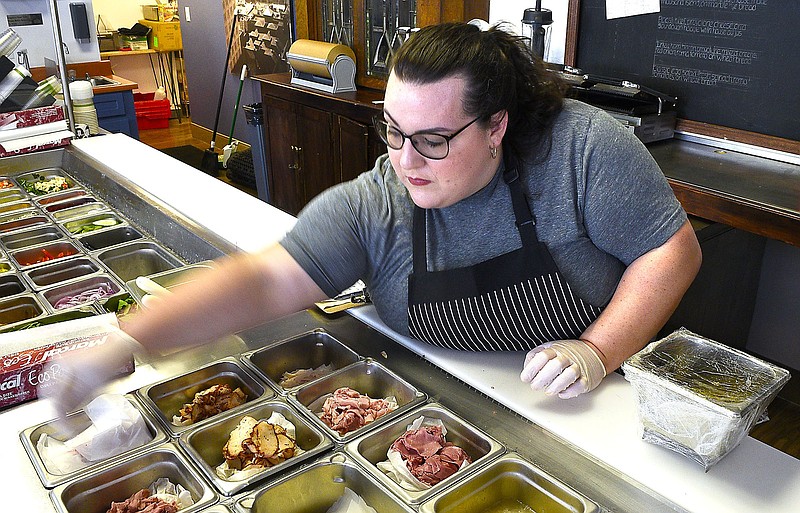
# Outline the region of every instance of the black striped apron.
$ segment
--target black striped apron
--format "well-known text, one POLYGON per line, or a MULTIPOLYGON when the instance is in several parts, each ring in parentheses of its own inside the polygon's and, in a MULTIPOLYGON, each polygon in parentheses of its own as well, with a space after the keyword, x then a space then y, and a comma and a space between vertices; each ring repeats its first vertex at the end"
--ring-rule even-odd
POLYGON ((534 221, 515 167, 504 173, 503 178, 510 188, 516 222, 522 241, 522 248, 471 266, 442 271, 428 272, 427 267, 426 230, 425 210, 415 207, 413 223, 413 271, 409 278, 408 307, 409 330, 412 337, 439 346, 454 349, 475 351, 492 350, 528 350, 547 341, 578 338, 602 310, 578 298, 558 270, 548 248, 537 239, 534 221))

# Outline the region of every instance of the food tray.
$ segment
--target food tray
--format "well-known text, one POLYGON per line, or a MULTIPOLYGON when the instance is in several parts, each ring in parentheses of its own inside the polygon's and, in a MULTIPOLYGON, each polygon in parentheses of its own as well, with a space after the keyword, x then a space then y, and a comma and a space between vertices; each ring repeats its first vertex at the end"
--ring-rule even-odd
POLYGON ((61 192, 53 193, 53 194, 41 197, 37 197, 35 200, 37 204, 41 206, 53 204, 77 198, 87 196, 88 192, 83 189, 75 188, 74 187, 61 192))
POLYGON ((97 203, 97 200, 91 196, 83 195, 84 196, 75 197, 70 199, 49 204, 43 206, 44 210, 50 213, 54 213, 71 209, 77 207, 97 203))
MULTIPOLYGON (((141 276, 145 276, 157 284, 168 290, 174 289, 182 285, 192 282, 197 274, 209 270, 214 269, 217 265, 212 261, 204 261, 194 264, 186 265, 147 275, 138 275, 137 277, 141 276)), ((147 295, 136 283, 136 277, 126 281, 126 287, 137 302, 141 304, 143 296, 147 295)))
POLYGON ((19 185, 23 189, 32 196, 44 196, 57 194, 62 191, 69 189, 75 186, 75 182, 70 177, 66 175, 63 169, 54 167, 37 170, 15 176, 15 180, 19 185), (55 179, 56 178, 63 178, 65 184, 62 189, 51 192, 46 192, 38 191, 33 188, 34 184, 55 179), (30 186, 26 188, 26 183, 30 186))
POLYGON ((107 229, 112 226, 124 225, 124 221, 118 216, 110 211, 91 215, 64 222, 63 226, 67 232, 74 236, 79 236, 88 233, 96 233, 107 229))
POLYGON ((52 309, 56 311, 102 300, 118 293, 122 290, 122 286, 118 283, 110 276, 102 274, 98 274, 90 277, 65 283, 43 291, 41 293, 52 309), (86 298, 79 302, 74 302, 64 307, 57 306, 60 301, 100 288, 108 291, 103 296, 86 298))
POLYGON ((510 453, 502 456, 442 493, 424 502, 419 509, 419 513, 474 513, 510 511, 529 511, 553 513, 599 513, 600 509, 595 503, 584 497, 571 488, 540 470, 514 453, 510 453))
POLYGON ((13 251, 36 245, 49 243, 65 238, 65 234, 55 226, 51 225, 18 232, 1 237, 0 241, 7 250, 13 251))
POLYGON ((34 208, 34 204, 29 201, 24 200, 20 201, 11 203, 4 203, 0 204, 0 215, 14 213, 23 210, 29 210, 34 208))
POLYGON ((112 503, 124 500, 140 490, 147 487, 158 478, 167 477, 173 484, 179 484, 191 492, 194 504, 188 508, 182 509, 181 513, 198 512, 218 501, 219 497, 209 485, 199 476, 186 459, 172 444, 167 443, 149 451, 124 460, 120 463, 83 476, 74 481, 60 485, 50 492, 51 499, 59 513, 105 513, 112 503))
POLYGON ((4 189, 0 194, 0 204, 9 203, 26 199, 27 195, 18 189, 4 189))
POLYGON ((632 384, 638 400, 638 411, 645 440, 674 450, 698 462, 708 469, 739 444, 790 377, 786 370, 738 350, 683 329, 679 329, 661 340, 653 342, 624 362, 622 368, 628 381, 632 384))
POLYGON ((438 492, 475 471, 504 452, 504 447, 496 440, 460 418, 437 403, 429 403, 347 444, 344 449, 376 479, 407 503, 418 504, 438 492), (418 491, 405 489, 377 467, 377 462, 387 461, 387 451, 395 441, 407 431, 407 427, 421 416, 430 419, 440 419, 446 430, 445 440, 465 450, 469 455, 472 462, 452 475, 425 490, 418 491))
POLYGON ((301 387, 287 396, 288 400, 304 412, 331 437, 338 442, 344 443, 371 430, 388 421, 401 415, 406 411, 425 401, 427 396, 397 375, 373 360, 367 359, 358 362, 314 382, 301 387), (373 399, 381 399, 394 395, 398 405, 397 409, 384 415, 376 420, 353 431, 341 435, 327 426, 318 415, 326 398, 340 387, 349 387, 373 399))
POLYGON ((59 322, 87 317, 100 314, 90 305, 84 305, 84 306, 68 310, 60 311, 58 313, 46 315, 26 322, 22 322, 0 329, 0 333, 4 333, 12 331, 17 331, 30 328, 57 323, 59 322))
POLYGON ((244 353, 242 357, 243 362, 251 368, 280 393, 284 394, 289 391, 297 390, 301 385, 285 388, 280 385, 281 377, 285 372, 292 372, 298 369, 312 369, 324 365, 330 365, 336 371, 360 360, 359 355, 326 332, 320 329, 305 333, 271 346, 257 350, 244 353))
POLYGON ((291 468, 311 459, 333 447, 333 442, 324 433, 284 402, 277 400, 269 400, 251 404, 248 408, 238 411, 234 414, 224 413, 217 416, 208 423, 185 431, 181 434, 179 439, 181 448, 185 450, 190 458, 220 493, 227 496, 233 495, 281 471, 291 468), (244 416, 248 415, 258 420, 269 418, 273 412, 278 412, 296 426, 296 443, 304 452, 241 481, 227 481, 216 475, 215 468, 224 462, 222 450, 229 438, 230 434, 244 416))
POLYGON ((101 269, 97 263, 89 257, 83 256, 37 267, 24 273, 27 279, 35 290, 39 290, 72 280, 89 276, 101 272, 101 269))
POLYGON ((101 251, 97 254, 97 258, 111 270, 123 283, 141 276, 146 276, 185 265, 179 259, 168 252, 164 248, 152 241, 136 241, 101 251))
POLYGON ((96 201, 59 210, 51 213, 51 215, 57 222, 61 222, 63 223, 77 218, 109 211, 108 207, 104 204, 100 202, 96 201))
POLYGON ((65 240, 63 241, 50 243, 21 250, 11 253, 11 257, 16 263, 19 268, 23 270, 47 263, 62 259, 71 257, 80 253, 80 250, 71 242, 65 240))
POLYGON ((4 299, 9 298, 18 294, 21 294, 29 291, 28 287, 20 278, 20 277, 14 274, 10 274, 6 275, 0 275, 0 299, 4 299))
POLYGON ((152 439, 143 445, 107 459, 93 462, 82 468, 65 474, 58 473, 56 469, 48 469, 41 457, 37 448, 37 443, 42 434, 52 435, 62 440, 69 437, 57 435, 66 431, 76 434, 91 426, 91 422, 83 409, 67 415, 60 426, 59 421, 54 419, 23 430, 20 434, 21 441, 43 485, 48 488, 52 488, 60 484, 113 463, 127 456, 145 451, 165 442, 169 439, 167 434, 146 410, 133 394, 125 394, 126 399, 141 413, 152 439))
POLYGON ((379 513, 411 513, 415 510, 405 505, 366 474, 346 454, 338 452, 328 456, 323 456, 311 464, 284 477, 237 500, 235 505, 238 511, 257 513, 276 511, 275 505, 280 505, 280 513, 326 512, 339 499, 348 487, 379 513))
POLYGON ((78 240, 89 252, 105 249, 125 243, 140 239, 143 237, 142 233, 130 226, 120 226, 104 230, 99 232, 81 236, 78 240))
POLYGON ((231 357, 222 359, 191 372, 140 388, 136 394, 162 424, 166 430, 176 436, 185 430, 211 422, 214 416, 186 426, 176 426, 172 424, 172 419, 186 403, 191 403, 196 393, 206 389, 215 384, 228 384, 232 389, 241 388, 247 395, 247 402, 228 411, 231 415, 247 407, 255 401, 274 397, 274 392, 243 368, 237 360, 231 357))
POLYGON ((51 222, 45 215, 34 215, 40 213, 35 211, 30 211, 31 215, 27 215, 27 210, 24 216, 21 212, 19 216, 9 216, 9 219, 5 221, 0 221, 0 234, 12 233, 21 230, 43 225, 50 224, 51 222))
POLYGON ((17 323, 34 320, 44 315, 47 311, 37 298, 31 294, 25 294, 0 301, 0 326, 11 326, 17 323))

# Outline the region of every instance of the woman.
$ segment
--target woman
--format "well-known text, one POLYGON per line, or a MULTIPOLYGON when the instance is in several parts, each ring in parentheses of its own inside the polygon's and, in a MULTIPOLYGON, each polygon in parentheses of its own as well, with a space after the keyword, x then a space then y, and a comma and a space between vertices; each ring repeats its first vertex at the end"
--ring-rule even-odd
POLYGON ((279 243, 256 255, 236 255, 205 280, 192 283, 124 328, 129 335, 148 348, 164 349, 210 340, 309 307, 362 279, 367 285, 380 318, 394 330, 437 345, 468 350, 529 350, 521 376, 532 388, 569 398, 592 389, 626 358, 643 347, 665 323, 696 274, 700 261, 699 245, 683 211, 653 159, 640 142, 605 112, 571 100, 563 100, 561 83, 531 56, 522 39, 494 27, 484 32, 469 24, 455 23, 423 28, 396 52, 387 84, 383 112, 375 125, 389 149, 370 172, 322 193, 305 208, 292 231, 279 243), (201 303, 181 298, 207 298, 201 303))

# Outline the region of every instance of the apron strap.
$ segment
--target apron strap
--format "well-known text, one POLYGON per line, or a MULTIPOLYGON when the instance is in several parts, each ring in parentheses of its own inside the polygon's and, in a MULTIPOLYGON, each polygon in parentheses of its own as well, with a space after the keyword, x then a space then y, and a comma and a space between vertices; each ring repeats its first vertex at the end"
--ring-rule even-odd
POLYGON ((535 220, 525 196, 515 161, 510 158, 505 158, 508 165, 504 171, 503 178, 507 185, 509 186, 516 223, 522 242, 523 246, 533 247, 538 241, 535 229, 535 220))
POLYGON ((425 211, 414 204, 412 238, 412 258, 413 272, 419 276, 428 271, 427 270, 426 232, 426 220, 425 211))

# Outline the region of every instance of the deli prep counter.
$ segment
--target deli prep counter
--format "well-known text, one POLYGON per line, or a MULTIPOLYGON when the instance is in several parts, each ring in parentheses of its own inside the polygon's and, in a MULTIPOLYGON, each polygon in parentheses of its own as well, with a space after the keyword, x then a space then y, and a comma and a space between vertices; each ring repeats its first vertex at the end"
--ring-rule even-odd
MULTIPOLYGON (((168 440, 96 469, 97 474, 81 475, 54 486, 56 500, 91 501, 92 494, 109 482, 121 482, 151 465, 184 466, 196 493, 212 511, 263 511, 263 501, 274 501, 278 493, 306 488, 312 481, 319 495, 328 493, 321 476, 338 483, 349 480, 369 497, 383 497, 379 511, 457 511, 459 500, 475 501, 478 492, 498 481, 496 472, 513 476, 512 489, 537 490, 560 505, 558 511, 794 511, 800 502, 800 462, 750 437, 708 472, 691 460, 640 440, 632 390, 622 376, 613 373, 593 393, 566 402, 531 393, 517 378, 522 353, 475 354, 441 350, 398 336, 383 326, 369 306, 333 316, 310 310, 138 368, 135 373, 113 384, 115 392, 132 393, 168 440), (408 417, 393 417, 349 441, 319 430, 330 443, 309 459, 236 491, 226 488, 205 471, 204 454, 192 444, 192 432, 174 433, 157 417, 158 409, 148 402, 147 388, 193 372, 215 362, 237 367, 263 384, 262 404, 276 402, 289 413, 301 409, 300 392, 284 393, 272 385, 254 355, 306 337, 330 339, 350 350, 358 360, 347 369, 374 368, 411 390, 401 413, 435 412, 459 427, 451 430, 476 452, 474 469, 423 497, 409 497, 397 491, 370 470, 381 432, 392 432, 393 422, 408 423, 408 417), (361 476, 325 473, 337 465, 361 476)), ((292 224, 293 218, 121 134, 78 141, 68 148, 26 157, 22 160, 0 159, 0 174, 14 175, 40 168, 59 167, 133 227, 187 265, 238 250, 254 250, 280 237, 292 224)), ((48 491, 20 439, 53 416, 45 402, 29 402, 0 412, 0 433, 12 461, 0 489, 8 497, 24 497, 25 507, 35 511, 54 511, 48 491)))

